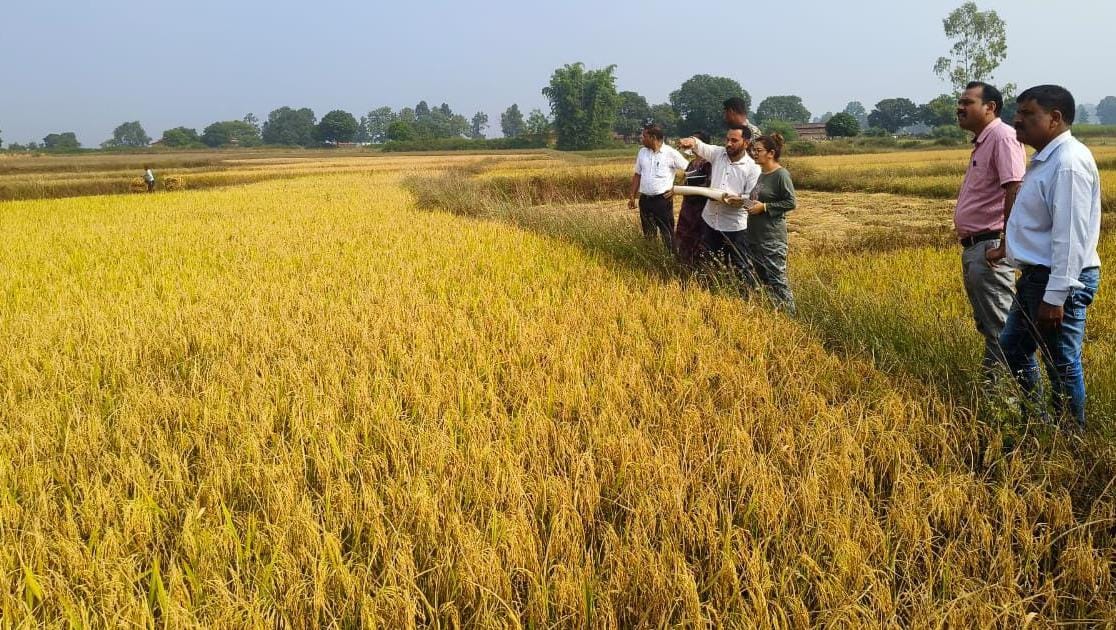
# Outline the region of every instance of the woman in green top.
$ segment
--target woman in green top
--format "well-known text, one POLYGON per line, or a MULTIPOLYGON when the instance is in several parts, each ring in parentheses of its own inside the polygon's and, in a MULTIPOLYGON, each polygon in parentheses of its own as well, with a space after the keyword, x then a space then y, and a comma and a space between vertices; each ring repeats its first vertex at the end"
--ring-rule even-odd
POLYGON ((785 214, 796 207, 795 191, 790 175, 778 162, 783 150, 784 140, 780 134, 776 133, 757 138, 752 142, 753 158, 762 170, 751 197, 754 203, 748 210, 749 215, 746 233, 749 257, 758 279, 775 303, 792 314, 795 310, 795 303, 787 278, 788 235, 785 214))

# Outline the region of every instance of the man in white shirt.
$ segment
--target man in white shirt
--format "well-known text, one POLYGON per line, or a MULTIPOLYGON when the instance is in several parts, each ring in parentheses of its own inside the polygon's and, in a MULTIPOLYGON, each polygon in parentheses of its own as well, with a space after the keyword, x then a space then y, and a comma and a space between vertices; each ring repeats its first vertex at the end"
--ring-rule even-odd
POLYGON ((155 188, 155 177, 150 167, 145 165, 144 168, 144 180, 147 187, 147 192, 152 193, 155 188))
POLYGON ((760 169, 747 153, 752 136, 749 128, 742 125, 732 125, 726 133, 724 147, 705 144, 695 137, 680 139, 680 147, 691 149, 699 156, 712 164, 712 170, 710 187, 726 191, 729 195, 724 201, 708 200, 701 216, 705 224, 703 239, 707 251, 714 257, 727 256, 728 262, 738 273, 747 286, 755 286, 755 277, 748 259, 745 236, 748 214, 745 205, 760 175, 760 169))
POLYGON ((685 171, 689 163, 675 148, 664 144, 664 134, 660 126, 652 124, 645 126, 641 135, 642 147, 637 155, 630 190, 628 208, 635 209, 637 192, 639 196, 638 202, 642 230, 645 238, 653 238, 657 229, 667 249, 674 252, 674 227, 675 223, 672 193, 676 171, 685 171))
POLYGON ((1097 251, 1101 223, 1100 178, 1092 152, 1069 133, 1076 111, 1074 97, 1061 86, 1041 85, 1026 90, 1016 99, 1019 105, 1014 121, 1018 139, 1036 150, 1008 218, 1005 235, 1006 258, 1022 272, 1016 286, 1017 296, 999 341, 1009 366, 1028 397, 1028 405, 1043 406, 1039 367, 1034 354, 1040 350, 1052 387, 1056 420, 1068 413, 1077 428, 1084 428, 1086 395, 1081 357, 1087 311, 1099 286, 1100 260, 1097 251))

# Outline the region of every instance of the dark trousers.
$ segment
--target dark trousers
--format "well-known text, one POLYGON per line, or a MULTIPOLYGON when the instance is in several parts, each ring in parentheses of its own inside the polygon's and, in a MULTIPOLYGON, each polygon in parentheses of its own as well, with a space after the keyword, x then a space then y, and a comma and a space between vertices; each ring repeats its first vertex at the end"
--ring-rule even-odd
POLYGON ((668 198, 661 196, 650 196, 641 194, 638 202, 640 214, 641 227, 645 238, 654 238, 655 232, 658 232, 668 250, 674 251, 674 228, 675 224, 672 198, 668 198))
POLYGON ((756 286, 756 277, 751 267, 749 260, 746 230, 734 231, 729 232, 716 230, 703 221, 703 242, 706 256, 714 263, 726 264, 734 270, 747 289, 756 286))

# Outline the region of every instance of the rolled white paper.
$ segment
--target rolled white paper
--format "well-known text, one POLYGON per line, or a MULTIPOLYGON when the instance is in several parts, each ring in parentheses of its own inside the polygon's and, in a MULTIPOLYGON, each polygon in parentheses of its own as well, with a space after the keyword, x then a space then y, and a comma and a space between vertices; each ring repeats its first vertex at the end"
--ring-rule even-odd
MULTIPOLYGON (((674 186, 672 190, 675 194, 700 196, 724 203, 726 203, 726 198, 735 195, 723 190, 714 188, 693 186, 674 186)), ((742 207, 750 208, 755 202, 746 199, 742 207)))
POLYGON ((706 187, 690 186, 674 186, 672 191, 676 194, 685 195, 692 195, 701 196, 718 201, 723 202, 725 198, 731 194, 720 189, 706 187))

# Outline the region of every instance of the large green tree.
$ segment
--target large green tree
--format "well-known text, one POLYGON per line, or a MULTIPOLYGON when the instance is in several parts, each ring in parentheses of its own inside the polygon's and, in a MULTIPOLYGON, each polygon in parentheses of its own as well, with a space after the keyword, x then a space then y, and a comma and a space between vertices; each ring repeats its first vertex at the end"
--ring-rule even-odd
POLYGON ((937 127, 945 125, 956 124, 957 120, 957 98, 947 94, 943 94, 918 107, 918 121, 930 127, 937 127))
POLYGON ((317 136, 320 141, 332 143, 351 143, 356 136, 360 125, 351 113, 341 110, 333 110, 323 116, 317 127, 317 136))
POLYGON ((684 82, 679 89, 670 94, 670 103, 679 116, 685 133, 701 130, 715 137, 724 126, 723 119, 723 102, 730 97, 739 97, 744 100, 747 109, 751 110, 751 96, 734 79, 703 74, 694 76, 684 82))
MULTIPOLYGON (((412 127, 417 138, 448 138, 469 136, 470 130, 470 121, 460 114, 454 114, 450 106, 444 103, 435 108, 430 108, 424 100, 415 107, 412 127)), ((401 111, 400 119, 409 122, 401 111)))
POLYGON ((868 126, 868 112, 862 103, 858 101, 852 101, 848 103, 843 111, 853 116, 857 121, 860 127, 863 128, 868 126))
POLYGON ((1108 125, 1111 124, 1116 124, 1116 96, 1105 96, 1098 104, 1096 108, 1096 112, 1100 123, 1108 125))
POLYGON ((500 124, 503 136, 509 138, 519 137, 525 132, 525 120, 517 104, 513 104, 501 114, 500 124))
POLYGON ((181 126, 164 131, 162 135, 162 144, 168 147, 181 148, 201 145, 202 143, 199 135, 195 129, 181 126))
POLYGON ((1079 104, 1076 108, 1074 124, 1089 124, 1092 122, 1088 109, 1083 104, 1079 104))
POLYGON ((261 142, 259 129, 255 126, 242 120, 232 120, 228 121, 219 121, 211 124, 204 129, 200 139, 206 145, 212 147, 235 146, 249 147, 258 146, 261 142))
POLYGON ((296 146, 310 146, 315 144, 316 117, 313 111, 307 107, 296 110, 290 107, 284 106, 271 112, 262 127, 262 139, 266 144, 296 146))
POLYGON ((397 120, 398 116, 390 107, 384 106, 368 112, 367 116, 362 117, 362 123, 365 129, 365 133, 369 141, 375 143, 382 143, 388 141, 388 128, 391 123, 397 120))
POLYGON ((860 134, 860 126, 858 121, 852 114, 845 112, 839 112, 831 117, 826 123, 826 132, 829 137, 852 137, 860 134))
POLYGON ((614 65, 594 70, 587 70, 582 62, 576 62, 555 70, 548 86, 541 91, 549 101, 553 118, 553 125, 557 133, 557 149, 562 150, 573 150, 590 149, 608 145, 610 141, 610 134, 620 101, 615 86, 614 65))
POLYGON ((650 115, 652 122, 659 125, 667 136, 673 136, 688 135, 688 133, 679 129, 680 125, 680 118, 670 103, 662 103, 651 106, 650 115))
POLYGON ((80 148, 80 142, 78 141, 74 132, 62 132, 60 133, 53 133, 49 134, 43 138, 43 148, 50 150, 67 150, 80 148))
POLYGON ((485 136, 484 132, 488 126, 488 115, 483 112, 478 112, 471 118, 470 125, 470 137, 474 139, 483 139, 485 136))
POLYGON ((918 123, 918 108, 911 100, 904 98, 892 98, 882 100, 876 104, 875 109, 868 115, 868 121, 871 126, 881 128, 893 133, 903 127, 918 123))
POLYGON ((767 121, 779 120, 791 123, 807 123, 810 119, 810 113, 804 105, 800 97, 791 95, 771 96, 764 99, 757 108, 755 114, 755 124, 761 124, 767 121))
POLYGON ((410 141, 417 139, 417 134, 414 127, 415 123, 400 119, 397 119, 388 124, 385 137, 388 141, 410 141))
POLYGON ((151 139, 147 134, 139 121, 132 121, 130 122, 124 122, 114 129, 112 138, 103 142, 101 146, 105 148, 114 148, 118 147, 139 148, 150 146, 151 139))
POLYGON ((953 43, 949 56, 939 57, 934 66, 934 72, 941 78, 950 82, 956 92, 960 93, 970 81, 983 81, 991 83, 996 69, 1007 56, 1006 25, 994 10, 980 11, 975 3, 970 1, 951 12, 943 21, 944 33, 953 43))
POLYGON ((642 128, 651 117, 651 109, 645 97, 633 91, 623 91, 619 93, 620 104, 617 111, 616 119, 613 126, 613 131, 618 134, 627 138, 640 135, 642 128))
POLYGON ((551 128, 551 121, 541 110, 536 108, 530 111, 525 124, 526 134, 537 137, 545 137, 549 132, 551 128))

